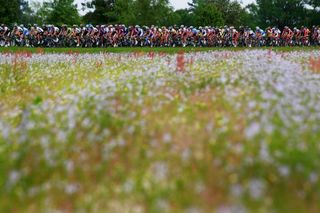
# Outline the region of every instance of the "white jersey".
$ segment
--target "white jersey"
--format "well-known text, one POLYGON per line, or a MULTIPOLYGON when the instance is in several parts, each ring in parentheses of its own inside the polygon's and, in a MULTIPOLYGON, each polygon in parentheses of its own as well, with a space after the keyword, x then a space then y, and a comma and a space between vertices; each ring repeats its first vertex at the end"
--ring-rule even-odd
POLYGON ((43 33, 44 31, 42 28, 38 27, 36 27, 36 31, 40 33, 43 33))

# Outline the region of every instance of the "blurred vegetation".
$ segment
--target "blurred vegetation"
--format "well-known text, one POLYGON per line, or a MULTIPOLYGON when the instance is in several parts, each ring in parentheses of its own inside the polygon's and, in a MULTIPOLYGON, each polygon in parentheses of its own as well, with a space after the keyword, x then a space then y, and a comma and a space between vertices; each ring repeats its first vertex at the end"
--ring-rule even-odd
MULTIPOLYGON (((310 52, 276 53, 265 51, 221 52, 180 54, 176 55, 139 53, 133 54, 78 54, 70 51, 65 54, 49 55, 41 54, 33 55, 23 51, 12 54, 3 54, 0 59, 0 208, 1 212, 113 212, 117 213, 134 212, 149 213, 168 212, 172 213, 187 212, 320 212, 320 188, 319 173, 320 167, 319 144, 320 132, 319 101, 319 77, 308 69, 310 56, 320 57, 319 51, 310 52), (177 62, 181 55, 185 70, 178 70, 177 62), (278 85, 285 89, 279 92, 278 85)), ((28 49, 37 52, 61 51, 64 49, 28 49)), ((76 49, 91 52, 97 49, 76 49)), ((103 49, 119 51, 124 49, 103 49)), ((151 49, 137 48, 142 51, 151 49)))
POLYGON ((276 26, 280 27, 289 26, 291 27, 296 26, 306 26, 319 25, 320 15, 320 0, 255 0, 258 2, 255 4, 250 4, 247 8, 253 18, 257 23, 264 27, 269 26, 276 26))
MULTIPOLYGON (((155 48, 147 47, 129 47, 131 48, 126 47, 108 48, 38 48, 16 47, 0 47, 0 54, 23 53, 53 53, 84 54, 110 53, 157 53, 176 54, 182 52, 186 53, 193 52, 223 51, 243 51, 248 49, 245 47, 225 47, 221 48, 215 47, 169 47, 171 48, 165 47, 159 47, 155 48)), ((318 50, 319 47, 313 46, 308 47, 260 47, 255 49, 264 50, 271 50, 277 52, 302 52, 313 51, 318 50)))

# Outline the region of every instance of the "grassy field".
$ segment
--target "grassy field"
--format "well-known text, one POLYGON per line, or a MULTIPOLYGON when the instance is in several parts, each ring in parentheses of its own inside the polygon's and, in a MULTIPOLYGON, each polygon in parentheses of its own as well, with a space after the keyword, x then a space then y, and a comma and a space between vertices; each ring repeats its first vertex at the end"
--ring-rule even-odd
MULTIPOLYGON (((205 47, 203 48, 199 47, 195 48, 191 47, 184 48, 180 47, 174 48, 168 48, 164 47, 160 48, 141 47, 127 48, 128 47, 120 48, 63 48, 37 48, 15 47, 10 47, 8 48, 0 47, 0 53, 26 52, 39 53, 66 53, 70 52, 85 53, 98 53, 102 52, 107 53, 117 53, 140 52, 152 52, 175 53, 182 52, 180 51, 187 52, 191 52, 214 51, 241 51, 248 50, 248 48, 239 47, 235 48, 230 47, 228 48, 218 48, 212 47, 214 48, 205 47)), ((261 48, 252 48, 255 49, 264 49, 262 50, 271 49, 274 51, 288 52, 295 51, 308 51, 319 50, 320 47, 272 47, 274 48, 266 47, 261 48)))
POLYGON ((252 50, 232 51, 226 50, 199 52, 186 49, 189 53, 171 54, 181 49, 151 49, 161 53, 151 53, 149 49, 117 49, 76 49, 90 54, 80 54, 64 49, 47 49, 32 53, 22 49, 12 48, 0 50, 7 53, 0 55, 0 212, 188 212, 320 212, 320 51, 316 49, 305 51, 289 51, 252 50), (129 53, 116 54, 108 51, 124 51, 129 53))

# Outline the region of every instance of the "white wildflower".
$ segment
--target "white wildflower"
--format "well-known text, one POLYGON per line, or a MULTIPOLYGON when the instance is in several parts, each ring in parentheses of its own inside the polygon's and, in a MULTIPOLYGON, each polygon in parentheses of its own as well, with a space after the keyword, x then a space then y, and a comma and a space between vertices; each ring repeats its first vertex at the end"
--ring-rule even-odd
POLYGON ((255 122, 252 123, 247 127, 245 131, 245 135, 247 139, 253 139, 258 133, 259 135, 259 133, 261 129, 261 125, 259 123, 255 122))
POLYGON ((257 200, 261 199, 264 194, 265 190, 265 183, 258 179, 252 179, 254 180, 250 180, 248 184, 248 190, 249 194, 251 197, 252 198, 257 200))
POLYGON ((172 138, 170 133, 166 133, 164 134, 162 139, 164 143, 168 143, 171 142, 172 138))

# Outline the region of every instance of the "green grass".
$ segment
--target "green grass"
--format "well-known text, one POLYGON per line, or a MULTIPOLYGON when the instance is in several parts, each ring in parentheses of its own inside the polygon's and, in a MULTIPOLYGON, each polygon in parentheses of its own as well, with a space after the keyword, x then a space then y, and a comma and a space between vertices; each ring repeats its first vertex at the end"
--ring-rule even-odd
POLYGON ((207 51, 222 51, 226 50, 235 51, 240 51, 254 49, 271 49, 275 51, 281 51, 285 52, 296 51, 310 51, 319 49, 319 47, 277 47, 269 48, 271 47, 255 48, 248 48, 240 47, 234 48, 230 47, 226 48, 206 47, 201 48, 200 46, 195 48, 191 47, 184 48, 180 47, 173 48, 159 47, 155 48, 145 47, 136 47, 130 48, 126 47, 112 48, 37 48, 15 47, 11 47, 5 48, 0 48, 0 53, 13 52, 30 52, 35 53, 40 51, 40 52, 44 51, 46 53, 66 53, 70 52, 85 53, 96 53, 105 52, 116 53, 139 52, 154 52, 173 53, 177 53, 182 51, 184 52, 207 51))

